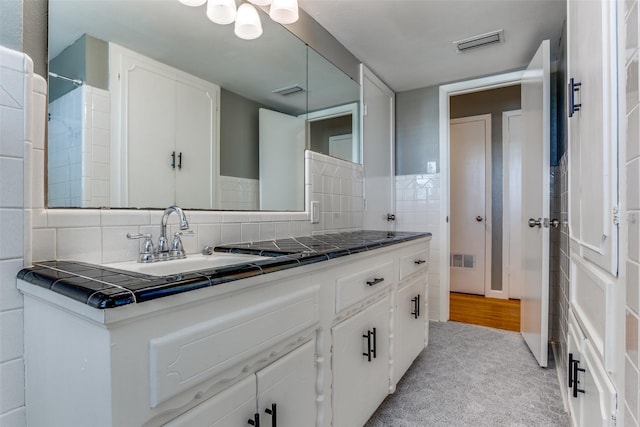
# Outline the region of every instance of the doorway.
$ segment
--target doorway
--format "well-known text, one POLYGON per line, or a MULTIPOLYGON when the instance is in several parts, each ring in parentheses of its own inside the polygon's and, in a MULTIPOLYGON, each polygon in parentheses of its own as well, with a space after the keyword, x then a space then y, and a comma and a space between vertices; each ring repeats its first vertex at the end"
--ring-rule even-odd
POLYGON ((511 217, 517 211, 521 186, 511 180, 516 178, 521 165, 519 129, 519 115, 521 88, 519 83, 503 87, 483 89, 450 97, 450 146, 449 159, 450 199, 450 319, 463 322, 519 331, 520 321, 520 308, 518 286, 515 282, 511 294, 511 272, 518 274, 510 264, 511 261, 520 260, 520 256, 510 257, 510 240, 516 240, 520 232, 520 216, 511 217), (509 149, 514 142, 514 150, 509 149), (516 226, 512 234, 510 228, 516 226))

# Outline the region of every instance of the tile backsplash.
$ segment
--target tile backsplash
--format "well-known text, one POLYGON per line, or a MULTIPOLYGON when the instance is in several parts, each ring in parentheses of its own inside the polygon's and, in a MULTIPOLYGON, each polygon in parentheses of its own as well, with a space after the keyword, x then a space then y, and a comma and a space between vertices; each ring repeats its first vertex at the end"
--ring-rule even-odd
POLYGON ((396 231, 423 231, 432 233, 431 248, 431 259, 429 267, 429 316, 431 320, 440 320, 440 294, 441 290, 440 275, 440 260, 442 255, 440 251, 440 237, 441 227, 439 222, 440 214, 440 174, 408 175, 396 176, 396 231))

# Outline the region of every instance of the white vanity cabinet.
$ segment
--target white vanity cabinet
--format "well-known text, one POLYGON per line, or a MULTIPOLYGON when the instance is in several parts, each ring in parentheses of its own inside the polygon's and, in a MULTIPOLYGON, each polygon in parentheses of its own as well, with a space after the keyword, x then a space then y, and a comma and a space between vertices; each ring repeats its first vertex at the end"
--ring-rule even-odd
MULTIPOLYGON (((305 412, 305 417, 313 417, 315 404, 315 386, 314 337, 319 324, 320 286, 312 284, 311 275, 287 277, 281 273, 274 273, 268 282, 261 276, 113 309, 98 310, 38 287, 30 287, 25 296, 25 352, 28 424, 33 427, 61 427, 90 425, 94 427, 122 427, 159 426, 171 421, 176 425, 192 425, 176 417, 195 422, 205 417, 213 425, 222 407, 226 407, 224 417, 240 416, 250 405, 252 409, 242 425, 257 411, 256 404, 262 394, 270 403, 279 403, 284 408, 295 407, 305 412), (279 394, 282 388, 290 388, 295 397, 312 403, 305 406, 298 401, 287 404, 291 397, 279 394), (252 406, 243 385, 246 377, 253 375, 252 406)), ((308 422, 281 425, 315 425, 308 422)))
POLYGON ((389 391, 389 325, 390 307, 389 296, 387 295, 382 299, 343 321, 332 328, 333 346, 332 364, 333 376, 333 427, 350 427, 363 425, 387 395, 389 391))
POLYGON ((577 427, 586 426, 596 426, 607 427, 616 425, 616 391, 607 373, 603 368, 598 353, 582 332, 575 317, 570 312, 567 348, 569 354, 567 370, 568 374, 568 398, 572 425, 577 427))
POLYGON ((412 251, 400 257, 400 279, 395 304, 395 314, 393 368, 392 384, 393 388, 405 373, 417 356, 428 345, 428 301, 427 274, 429 259, 429 250, 422 249, 417 251, 412 251))
POLYGON ((278 271, 110 309, 96 309, 51 290, 19 280, 18 286, 24 294, 26 390, 27 424, 31 427, 155 427, 246 426, 260 422, 261 427, 353 427, 363 425, 389 393, 394 391, 396 382, 426 344, 428 335, 426 290, 428 267, 429 237, 278 271))
POLYGON ((316 422, 316 372, 314 360, 314 343, 309 341, 280 359, 221 392, 165 425, 167 427, 209 427, 248 426, 250 420, 263 427, 293 427, 314 426, 316 422))

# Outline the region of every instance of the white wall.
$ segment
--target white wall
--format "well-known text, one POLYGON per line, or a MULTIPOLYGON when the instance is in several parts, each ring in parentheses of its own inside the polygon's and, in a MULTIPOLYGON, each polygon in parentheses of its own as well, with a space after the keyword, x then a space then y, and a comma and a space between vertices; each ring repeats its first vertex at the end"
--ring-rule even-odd
POLYGON ((25 117, 31 113, 31 100, 25 94, 30 93, 33 64, 25 55, 0 46, 0 141, 0 424, 4 427, 25 426, 23 336, 23 300, 15 285, 16 281, 15 276, 25 262, 25 255, 28 251, 24 246, 27 213, 29 194, 28 181, 24 175, 29 172, 27 165, 33 137, 33 130, 25 128, 25 117))

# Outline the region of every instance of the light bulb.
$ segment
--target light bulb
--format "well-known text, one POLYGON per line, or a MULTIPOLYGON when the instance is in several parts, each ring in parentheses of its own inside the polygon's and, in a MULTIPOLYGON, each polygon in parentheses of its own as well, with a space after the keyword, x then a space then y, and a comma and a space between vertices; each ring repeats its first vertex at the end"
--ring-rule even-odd
POLYGON ((178 0, 178 1, 187 6, 196 7, 203 5, 208 0, 178 0))
POLYGON ((207 17, 215 23, 224 25, 232 23, 236 18, 236 7, 235 0, 208 0, 207 7, 207 17))
POLYGON ((271 4, 272 2, 272 0, 247 0, 251 3, 258 6, 267 6, 271 4))
POLYGON ((298 13, 298 5, 297 0, 273 0, 271 5, 269 14, 272 19, 277 22, 281 24, 291 24, 297 21, 299 16, 298 13))
POLYGON ((237 19, 236 17, 234 32, 240 39, 250 40, 258 38, 263 33, 261 22, 257 11, 254 6, 248 3, 242 3, 237 10, 237 19))

